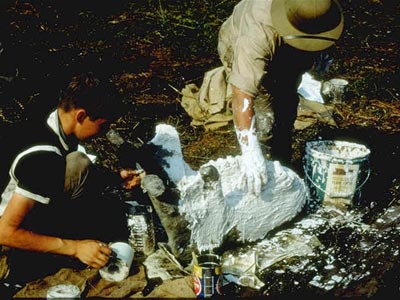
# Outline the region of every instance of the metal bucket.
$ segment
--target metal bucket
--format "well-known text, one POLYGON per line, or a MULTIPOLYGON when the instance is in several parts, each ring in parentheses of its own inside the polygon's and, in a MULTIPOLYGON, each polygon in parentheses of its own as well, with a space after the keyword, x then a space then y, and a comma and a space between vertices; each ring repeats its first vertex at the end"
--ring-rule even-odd
POLYGON ((342 141, 323 140, 321 141, 314 141, 306 143, 305 168, 305 176, 310 192, 310 200, 307 206, 307 211, 315 211, 321 204, 334 205, 340 208, 346 208, 353 205, 355 201, 361 197, 361 190, 367 181, 370 175, 369 160, 370 150, 364 145, 342 141))
POLYGON ((197 262, 194 263, 194 291, 196 295, 200 298, 209 298, 213 296, 222 294, 222 275, 220 259, 219 255, 209 254, 205 254, 207 255, 202 255, 197 258, 197 262))

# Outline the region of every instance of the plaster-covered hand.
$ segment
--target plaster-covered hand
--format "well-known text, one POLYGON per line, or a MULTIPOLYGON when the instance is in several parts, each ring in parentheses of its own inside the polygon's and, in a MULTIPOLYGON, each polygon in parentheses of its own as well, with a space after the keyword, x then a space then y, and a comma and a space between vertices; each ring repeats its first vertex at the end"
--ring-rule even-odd
POLYGON ((252 123, 250 129, 240 130, 236 129, 237 138, 241 148, 242 154, 242 168, 241 189, 244 190, 246 186, 249 192, 257 195, 260 194, 263 185, 267 183, 266 163, 259 144, 254 126, 254 117, 252 123))

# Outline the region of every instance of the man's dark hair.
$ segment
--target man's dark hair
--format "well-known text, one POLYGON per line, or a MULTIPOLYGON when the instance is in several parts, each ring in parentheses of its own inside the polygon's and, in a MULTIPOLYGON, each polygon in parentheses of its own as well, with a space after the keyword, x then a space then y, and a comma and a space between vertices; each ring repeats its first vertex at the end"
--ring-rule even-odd
POLYGON ((90 71, 89 73, 84 73, 73 77, 65 90, 61 92, 58 107, 68 112, 69 111, 76 108, 82 108, 86 110, 91 120, 95 120, 101 118, 107 119, 111 121, 119 117, 122 111, 121 112, 122 101, 118 97, 115 87, 109 80, 96 78, 90 71))

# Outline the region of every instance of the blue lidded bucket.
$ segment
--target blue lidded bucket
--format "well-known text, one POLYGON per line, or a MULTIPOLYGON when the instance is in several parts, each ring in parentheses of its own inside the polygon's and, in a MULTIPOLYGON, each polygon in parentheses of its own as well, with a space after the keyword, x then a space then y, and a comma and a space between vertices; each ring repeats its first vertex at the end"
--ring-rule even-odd
POLYGON ((370 151, 365 145, 343 141, 327 140, 313 141, 306 143, 304 163, 305 179, 310 191, 310 199, 307 206, 307 210, 312 212, 322 205, 333 205, 342 209, 353 205, 361 196, 361 190, 367 181, 370 175, 369 159, 370 151))

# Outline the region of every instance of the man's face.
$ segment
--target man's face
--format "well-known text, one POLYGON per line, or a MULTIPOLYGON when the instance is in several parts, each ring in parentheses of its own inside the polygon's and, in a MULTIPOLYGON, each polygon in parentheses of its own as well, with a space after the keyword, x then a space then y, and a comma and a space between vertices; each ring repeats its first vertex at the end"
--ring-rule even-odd
POLYGON ((318 54, 318 52, 312 52, 300 50, 289 45, 286 44, 281 47, 280 51, 281 51, 280 55, 282 55, 282 60, 285 61, 294 71, 302 73, 308 71, 313 65, 314 61, 318 54))
POLYGON ((80 122, 75 133, 77 138, 80 140, 84 140, 90 138, 107 131, 109 126, 109 121, 106 119, 100 118, 95 120, 91 120, 89 116, 87 116, 82 120, 84 121, 80 122))

